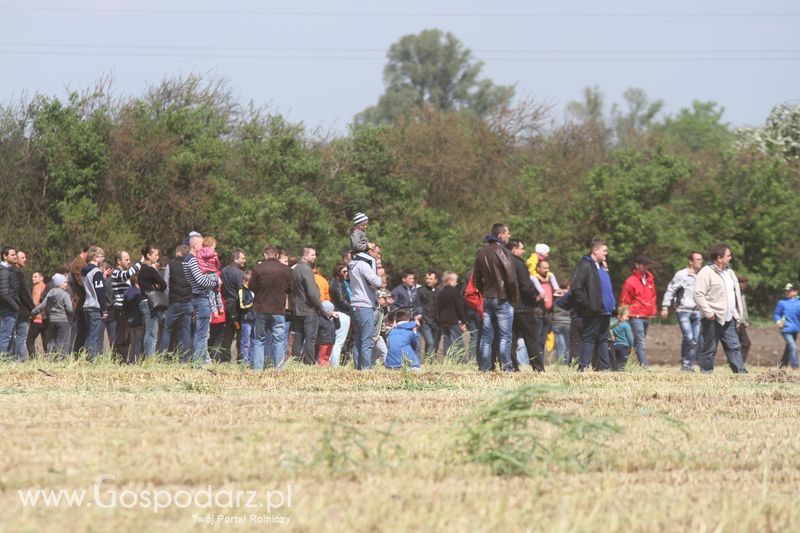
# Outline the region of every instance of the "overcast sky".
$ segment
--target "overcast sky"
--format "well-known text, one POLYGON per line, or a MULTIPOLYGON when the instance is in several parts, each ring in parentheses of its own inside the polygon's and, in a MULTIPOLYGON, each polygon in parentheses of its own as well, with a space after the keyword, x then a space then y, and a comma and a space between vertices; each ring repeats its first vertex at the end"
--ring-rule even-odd
POLYGON ((715 101, 725 108, 724 120, 734 125, 761 125, 772 107, 782 101, 800 102, 800 46, 797 42, 800 8, 792 0, 748 0, 659 2, 566 0, 562 2, 486 0, 377 2, 329 0, 266 1, 102 0, 0 0, 0 101, 7 103, 26 93, 40 92, 63 97, 67 87, 79 89, 93 86, 103 76, 112 75, 117 95, 139 95, 166 77, 202 72, 225 78, 240 101, 270 105, 291 120, 344 132, 355 114, 376 102, 383 89, 382 73, 387 48, 403 35, 433 28, 451 32, 485 62, 484 75, 499 84, 516 84, 517 94, 553 105, 559 119, 567 102, 580 98, 584 86, 599 85, 609 103, 620 100, 625 87, 643 87, 651 98, 663 98, 668 114, 691 105, 692 100, 715 101))

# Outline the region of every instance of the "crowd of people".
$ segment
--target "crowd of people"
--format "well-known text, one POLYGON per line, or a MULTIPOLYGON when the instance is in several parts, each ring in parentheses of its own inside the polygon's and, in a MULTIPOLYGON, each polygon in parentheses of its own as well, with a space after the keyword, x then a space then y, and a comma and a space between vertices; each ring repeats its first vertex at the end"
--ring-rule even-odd
MULTIPOLYGON (((368 216, 357 212, 349 234, 350 244, 328 278, 317 269, 317 253, 313 246, 303 246, 296 258, 277 246, 267 245, 251 271, 244 250, 232 249, 229 265, 222 266, 215 239, 192 231, 169 260, 153 245, 144 246, 136 263, 127 251, 116 251, 112 263, 100 246, 88 245, 47 279, 38 271, 26 277, 27 253, 4 245, 0 265, 0 353, 22 362, 35 353, 37 337, 49 355, 62 359, 83 351, 90 362, 106 349, 119 361, 132 364, 159 352, 176 354, 180 361, 201 365, 213 361, 236 361, 252 369, 281 368, 290 356, 308 365, 339 366, 351 359, 355 370, 367 370, 379 363, 391 369, 419 370, 425 361, 445 355, 466 363, 474 358, 480 370, 518 371, 521 365, 530 364, 534 371, 544 371, 547 346, 555 350, 555 364, 574 364, 578 370, 624 370, 633 351, 640 367, 649 367, 646 339, 650 320, 659 315, 665 320, 673 307, 682 333, 681 370, 713 372, 715 352, 720 341, 733 373, 745 373, 749 347, 747 306, 740 287, 746 280, 732 271, 730 247, 722 243, 712 246, 708 265, 700 252, 689 252, 687 268, 677 271, 664 292, 659 313, 652 259, 639 255, 619 294, 615 292, 607 262, 608 246, 597 238, 575 267, 569 280, 559 283, 549 266, 550 247, 539 242, 526 260, 525 242, 512 238, 508 225, 496 223, 476 256, 474 266, 460 281, 457 273, 426 271, 422 285, 415 270, 403 270, 400 284, 389 291, 380 246, 367 237, 368 216)), ((773 318, 787 345, 780 365, 798 369, 796 340, 800 327, 800 301, 797 287, 790 282, 776 308, 773 318)))

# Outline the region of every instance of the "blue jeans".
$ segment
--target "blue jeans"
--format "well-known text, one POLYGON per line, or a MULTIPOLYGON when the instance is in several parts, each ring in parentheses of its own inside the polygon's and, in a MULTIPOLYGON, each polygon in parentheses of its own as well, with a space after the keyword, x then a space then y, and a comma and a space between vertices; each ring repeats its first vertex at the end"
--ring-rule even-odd
POLYGON ((144 331, 143 334, 143 356, 150 356, 154 354, 156 350, 158 331, 159 326, 157 313, 151 308, 147 299, 142 299, 139 303, 139 308, 142 314, 144 331))
MULTIPOLYGON (((420 327, 420 332, 425 344, 425 353, 436 353, 441 339, 442 333, 439 327, 435 324, 431 325, 423 321, 420 327)), ((424 358, 420 357, 420 361, 424 358)))
POLYGON ((255 330, 255 320, 242 320, 241 325, 241 335, 239 349, 239 356, 242 362, 247 366, 251 366, 253 359, 254 340, 255 330))
POLYGON ((332 349, 329 364, 331 366, 340 366, 341 352, 347 338, 350 329, 351 319, 349 313, 339 312, 338 317, 341 326, 336 331, 334 345, 332 349))
POLYGON ((372 368, 372 354, 374 345, 375 315, 375 310, 370 307, 353 307, 353 326, 354 352, 353 357, 356 370, 367 370, 372 368))
POLYGON ((11 353, 11 346, 10 346, 17 318, 17 312, 5 309, 1 309, 0 312, 0 353, 9 354, 11 353))
POLYGON ((27 339, 30 323, 26 318, 19 318, 16 322, 14 332, 14 352, 19 362, 24 362, 28 360, 27 339))
POLYGON ((582 327, 580 343, 580 353, 579 370, 583 370, 587 368, 591 365, 594 352, 597 351, 598 366, 597 370, 605 371, 610 370, 609 345, 608 341, 610 318, 609 314, 600 316, 582 317, 582 327))
POLYGON ((93 361, 97 355, 102 349, 104 326, 101 313, 99 308, 84 308, 84 313, 86 318, 87 330, 85 346, 87 353, 88 360, 93 361))
POLYGON ((194 309, 191 302, 173 303, 169 305, 164 326, 164 332, 162 336, 161 352, 169 352, 169 348, 173 329, 176 322, 180 320, 180 345, 183 350, 188 353, 192 350, 192 342, 191 325, 194 309))
POLYGON ((255 312, 253 350, 252 348, 252 365, 255 370, 263 370, 265 365, 265 350, 269 347, 267 355, 272 366, 277 369, 281 368, 285 360, 285 354, 286 338, 285 334, 286 322, 284 314, 273 314, 261 312, 255 312))
POLYGON ((554 323, 552 327, 554 333, 556 344, 557 363, 561 365, 569 364, 570 358, 569 350, 570 338, 570 325, 568 324, 554 323))
POLYGON ((699 311, 678 311, 676 313, 680 329, 682 334, 681 355, 682 367, 689 369, 693 368, 697 358, 697 354, 700 343, 700 334, 701 316, 699 311))
MULTIPOLYGON (((461 331, 459 325, 454 325, 450 326, 440 327, 444 341, 444 352, 446 356, 451 346, 455 345, 455 349, 459 349, 463 352, 465 348, 461 331)), ((465 359, 467 354, 464 353, 458 358, 465 359)))
POLYGON ((647 368, 648 366, 648 361, 646 353, 646 337, 649 324, 649 320, 645 318, 630 317, 630 324, 633 331, 635 348, 638 360, 642 367, 647 368))
POLYGON ((732 319, 724 324, 720 324, 714 319, 701 318, 701 324, 702 346, 699 354, 701 370, 705 373, 713 372, 714 360, 718 344, 721 340, 731 370, 735 373, 747 373, 740 349, 740 345, 736 329, 736 321, 732 319))
POLYGON ((192 344, 192 360, 195 365, 200 365, 204 364, 208 356, 208 342, 210 330, 211 310, 209 299, 205 296, 197 297, 193 295, 192 302, 193 309, 195 316, 195 331, 192 344))
POLYGON ((796 340, 798 333, 781 333, 784 339, 786 344, 782 361, 788 361, 792 368, 798 368, 800 364, 798 361, 798 354, 796 340))
POLYGON ((488 372, 492 367, 492 345, 496 334, 499 340, 499 356, 503 371, 513 371, 511 358, 512 330, 514 311, 510 301, 505 299, 491 298, 485 298, 483 308, 482 331, 480 346, 480 353, 479 370, 488 372))

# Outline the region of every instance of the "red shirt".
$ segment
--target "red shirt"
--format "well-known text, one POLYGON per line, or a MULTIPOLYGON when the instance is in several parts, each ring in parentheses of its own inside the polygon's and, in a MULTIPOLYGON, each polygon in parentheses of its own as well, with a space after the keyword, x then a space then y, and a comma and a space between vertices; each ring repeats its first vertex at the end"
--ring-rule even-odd
POLYGON ((641 318, 654 316, 657 314, 656 297, 656 292, 654 280, 654 275, 650 272, 641 273, 634 270, 630 277, 624 282, 620 299, 620 304, 629 306, 629 313, 631 317, 636 317, 641 318))

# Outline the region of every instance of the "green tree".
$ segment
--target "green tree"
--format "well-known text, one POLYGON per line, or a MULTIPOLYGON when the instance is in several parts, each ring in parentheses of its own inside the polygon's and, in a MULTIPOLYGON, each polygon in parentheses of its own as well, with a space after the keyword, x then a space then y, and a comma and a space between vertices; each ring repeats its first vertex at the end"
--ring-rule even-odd
POLYGON ((650 101, 645 91, 640 88, 629 88, 623 93, 626 109, 618 104, 612 105, 611 114, 617 141, 620 145, 629 146, 643 133, 647 130, 664 105, 662 100, 650 101))
POLYGON ((411 110, 429 106, 442 111, 469 110, 479 116, 485 116, 501 106, 508 104, 514 96, 514 88, 510 86, 500 86, 485 78, 480 78, 483 62, 474 59, 471 51, 467 48, 451 33, 444 33, 436 28, 415 34, 406 35, 391 46, 387 54, 388 62, 384 70, 385 92, 376 104, 355 117, 357 122, 378 123, 390 123, 408 114, 411 110))
POLYGON ((665 117, 661 123, 654 125, 653 130, 662 137, 665 145, 684 148, 691 152, 699 152, 705 150, 709 150, 716 153, 721 153, 730 146, 733 140, 733 136, 728 125, 721 120, 725 108, 718 108, 716 102, 707 102, 693 101, 691 109, 683 108, 675 115, 665 117))

